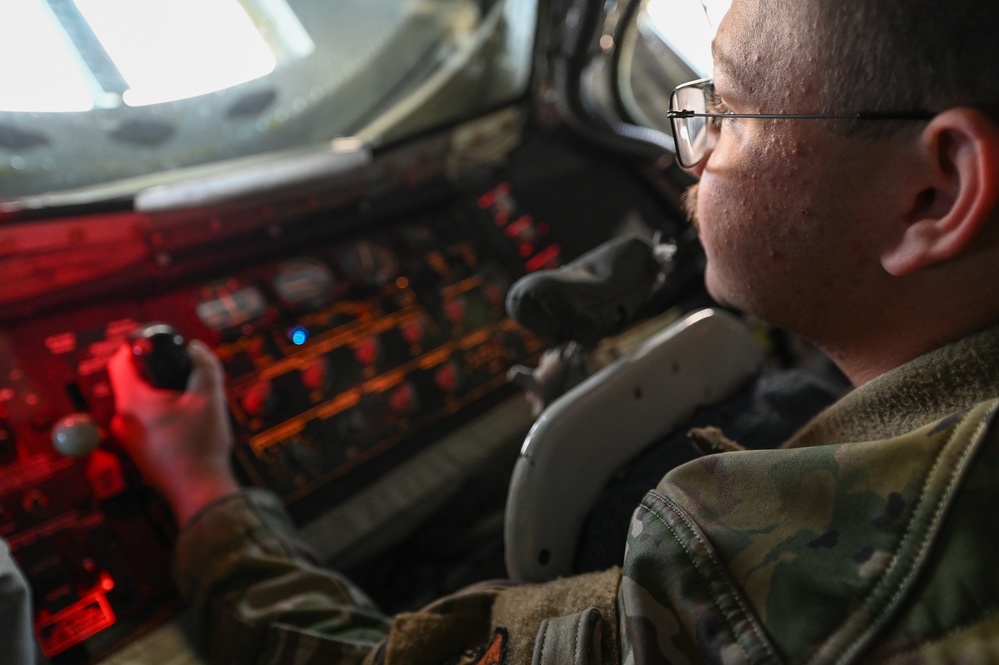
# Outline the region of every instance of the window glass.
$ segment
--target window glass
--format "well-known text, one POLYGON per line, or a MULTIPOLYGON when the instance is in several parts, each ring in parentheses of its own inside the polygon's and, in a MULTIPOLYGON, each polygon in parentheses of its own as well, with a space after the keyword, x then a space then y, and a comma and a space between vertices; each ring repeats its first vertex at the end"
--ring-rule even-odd
POLYGON ((103 189, 120 194, 147 187, 193 167, 222 168, 230 160, 327 144, 334 138, 359 135, 374 145, 501 104, 523 93, 529 80, 537 0, 3 0, 0 4, 0 192, 0 202, 45 194, 103 189))

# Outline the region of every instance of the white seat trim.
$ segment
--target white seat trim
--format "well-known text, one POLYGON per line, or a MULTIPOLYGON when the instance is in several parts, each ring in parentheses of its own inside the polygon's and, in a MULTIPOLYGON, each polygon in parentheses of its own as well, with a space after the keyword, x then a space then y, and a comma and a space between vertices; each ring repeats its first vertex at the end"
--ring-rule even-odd
POLYGON ((760 370, 763 363, 763 352, 744 322, 724 310, 710 309, 695 312, 657 333, 630 355, 614 361, 549 405, 536 421, 525 440, 512 477, 505 518, 506 571, 512 578, 525 581, 543 581, 571 573, 577 542, 584 520, 607 481, 621 466, 652 443, 664 437, 692 415, 697 407, 722 400, 760 370))

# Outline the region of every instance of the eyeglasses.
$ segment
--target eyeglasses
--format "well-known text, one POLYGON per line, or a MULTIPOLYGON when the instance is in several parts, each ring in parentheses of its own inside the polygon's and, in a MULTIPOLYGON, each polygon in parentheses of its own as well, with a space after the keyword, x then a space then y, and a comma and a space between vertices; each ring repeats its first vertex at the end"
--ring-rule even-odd
POLYGON ((668 114, 675 143, 677 160, 682 167, 689 168, 698 164, 714 146, 717 139, 717 130, 724 118, 817 119, 892 120, 929 120, 936 114, 926 111, 902 112, 862 112, 850 114, 742 114, 718 112, 718 97, 711 77, 679 85, 672 94, 668 114))

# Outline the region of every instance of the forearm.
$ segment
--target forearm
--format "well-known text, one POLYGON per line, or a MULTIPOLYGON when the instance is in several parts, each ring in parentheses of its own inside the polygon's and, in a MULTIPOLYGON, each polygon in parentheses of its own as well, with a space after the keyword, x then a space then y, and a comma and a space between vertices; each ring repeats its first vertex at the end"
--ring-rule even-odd
POLYGON ((216 654, 220 646, 238 652, 225 654, 237 662, 253 662, 266 653, 285 647, 279 634, 307 630, 312 636, 316 631, 341 647, 363 649, 380 641, 388 631, 389 622, 363 593, 342 576, 314 565, 293 537, 293 530, 277 498, 264 492, 252 491, 228 495, 207 506, 186 523, 178 540, 175 573, 182 595, 192 604, 201 642, 216 654))

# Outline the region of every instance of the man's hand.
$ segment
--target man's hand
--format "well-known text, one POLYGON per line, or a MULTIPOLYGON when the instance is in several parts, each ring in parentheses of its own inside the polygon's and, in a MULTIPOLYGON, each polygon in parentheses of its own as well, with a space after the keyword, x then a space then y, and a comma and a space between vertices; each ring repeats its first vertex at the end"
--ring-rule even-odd
POLYGON ((238 491, 239 487, 231 470, 229 454, 234 442, 223 390, 224 377, 220 363, 209 348, 199 340, 191 340, 187 347, 193 366, 186 391, 181 393, 152 387, 138 375, 127 345, 118 350, 107 365, 115 398, 116 415, 112 423, 113 433, 148 482, 168 500, 181 527, 205 505, 218 498, 238 491))

